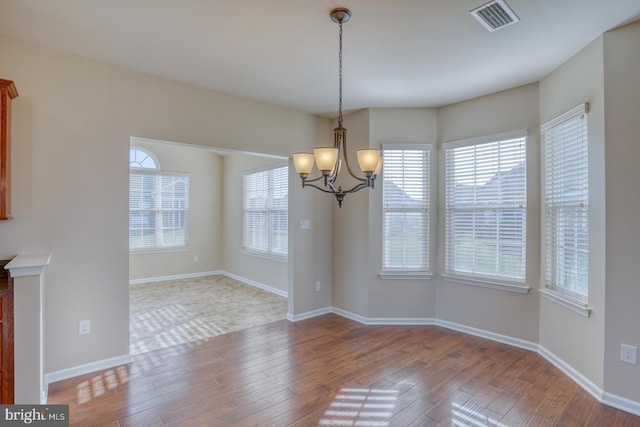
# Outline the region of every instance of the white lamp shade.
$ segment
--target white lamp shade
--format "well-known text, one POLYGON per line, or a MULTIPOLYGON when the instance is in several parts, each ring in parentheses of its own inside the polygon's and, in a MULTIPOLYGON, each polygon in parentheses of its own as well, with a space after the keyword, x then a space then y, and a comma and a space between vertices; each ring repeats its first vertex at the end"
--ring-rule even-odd
POLYGON ((362 149, 357 151, 357 157, 358 163, 362 172, 366 173, 375 171, 377 167, 380 160, 380 151, 376 149, 362 149))
POLYGON ((336 164, 337 159, 338 155, 338 149, 331 147, 321 147, 314 150, 314 154, 317 167, 321 171, 329 171, 333 170, 336 164))
POLYGON ((306 174, 308 175, 311 171, 313 167, 314 161, 314 155, 310 153, 294 153, 293 156, 294 166, 298 174, 306 174))
POLYGON ((378 164, 373 174, 375 175, 379 175, 382 169, 383 163, 383 158, 381 154, 379 157, 378 164))

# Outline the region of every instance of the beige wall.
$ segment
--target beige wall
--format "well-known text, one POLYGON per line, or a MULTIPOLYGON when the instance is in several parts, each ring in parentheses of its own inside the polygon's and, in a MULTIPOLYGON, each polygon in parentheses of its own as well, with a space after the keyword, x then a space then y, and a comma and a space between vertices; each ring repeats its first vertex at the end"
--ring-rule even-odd
POLYGON ((225 271, 286 292, 288 291, 287 278, 287 262, 269 259, 253 255, 249 255, 242 252, 243 227, 243 176, 246 172, 267 167, 272 167, 288 165, 288 160, 236 153, 232 153, 224 157, 224 186, 221 207, 224 219, 221 245, 222 257, 222 266, 225 271))
POLYGON ((604 213, 605 209, 604 178, 604 97, 602 55, 602 38, 600 37, 540 82, 540 113, 542 124, 582 103, 589 102, 591 108, 588 118, 589 135, 590 241, 589 302, 592 309, 591 316, 587 318, 541 297, 540 304, 540 345, 571 366, 600 388, 603 388, 603 369, 605 302, 604 251, 605 239, 604 213))
MULTIPOLYGON (((13 220, 0 223, 0 254, 4 257, 19 254, 50 252, 54 255, 46 272, 45 295, 45 369, 47 373, 128 354, 128 295, 129 267, 127 214, 128 156, 130 136, 285 156, 294 151, 313 149, 319 129, 327 126, 327 120, 85 59, 31 46, 5 38, 0 38, 0 76, 15 81, 20 95, 13 103, 13 220), (92 334, 78 336, 78 321, 91 318, 92 334)), ((318 254, 321 261, 330 255, 330 221, 314 221, 314 228, 302 236, 293 228, 292 249, 303 255, 318 254)), ((320 274, 314 265, 303 262, 289 266, 290 287, 303 286, 311 287, 320 274)), ((304 289, 296 293, 295 310, 307 310, 327 307, 329 293, 320 298, 304 289)), ((300 200, 312 209, 321 198, 308 191, 300 200)), ((297 222, 296 213, 308 214, 296 205, 291 220, 297 222)))
POLYGON ((606 314, 604 364, 604 381, 605 391, 640 402, 640 366, 622 363, 619 359, 620 343, 640 346, 640 311, 637 306, 640 301, 640 199, 640 168, 637 163, 640 158, 640 116, 638 106, 640 98, 640 22, 604 34, 604 70, 606 142, 605 151, 606 173, 606 314))
MULTIPOLYGON (((333 305, 338 308, 362 316, 368 316, 368 281, 375 272, 368 263, 369 238, 368 229, 369 218, 368 201, 370 195, 368 189, 345 196, 342 208, 338 207, 337 201, 331 195, 325 195, 326 203, 331 204, 333 212, 333 256, 332 260, 333 270, 332 274, 333 286, 333 305)), ((369 146, 369 110, 364 110, 359 112, 347 115, 344 120, 344 125, 347 129, 347 138, 349 150, 352 154, 355 150, 369 146)), ((345 189, 353 185, 353 180, 342 184, 345 189)), ((350 163, 359 171, 355 158, 350 159, 350 163)))
MULTIPOLYGON (((639 209, 634 184, 640 182, 637 108, 640 68, 638 55, 630 55, 640 43, 639 23, 605 34, 541 82, 438 109, 367 110, 345 116, 351 149, 395 142, 444 142, 517 129, 528 129, 528 202, 527 284, 533 289, 525 295, 440 281, 437 275, 443 271, 444 219, 440 210, 435 228, 435 278, 430 282, 380 281, 376 275, 379 269, 379 190, 348 195, 341 210, 329 195, 301 187, 298 178, 290 167, 290 255, 287 270, 289 313, 294 315, 334 306, 370 318, 431 317, 538 343, 605 391, 640 402, 638 367, 618 362, 619 343, 639 345, 637 331, 640 318, 634 304, 640 301, 637 214, 639 209), (539 124, 587 100, 593 107, 589 116, 592 223, 590 317, 586 318, 539 297, 540 243, 539 124), (298 230, 299 219, 311 219, 311 230, 298 230), (314 291, 316 280, 322 283, 320 292, 314 291)), ((0 77, 15 80, 20 96, 13 102, 13 220, 0 223, 0 256, 52 251, 53 257, 47 270, 45 288, 45 372, 50 372, 128 353, 128 260, 127 205, 129 136, 134 136, 288 157, 291 152, 308 150, 331 141, 331 121, 287 110, 0 38, 0 77), (78 320, 92 319, 92 334, 78 337, 78 320)), ((436 157, 433 167, 442 172, 436 157)), ((441 194, 442 179, 436 179, 441 194)))
MULTIPOLYGON (((370 319, 433 319, 435 312, 435 297, 433 283, 423 279, 401 280, 381 280, 377 274, 381 271, 382 189, 382 178, 373 191, 365 190, 346 196, 343 208, 338 208, 335 200, 333 211, 334 218, 333 305, 350 313, 370 319)), ((348 128, 348 139, 352 154, 357 149, 366 147, 381 148, 382 144, 436 143, 436 112, 432 109, 369 109, 346 116, 344 125, 348 128)), ((355 158, 350 160, 355 169, 359 170, 355 158)))
POLYGON ((163 172, 171 172, 188 173, 190 178, 189 221, 189 246, 187 250, 143 253, 132 253, 129 257, 129 276, 130 280, 216 271, 222 268, 221 244, 222 212, 222 157, 209 150, 200 148, 172 143, 155 142, 141 139, 134 139, 130 145, 147 149, 155 155, 163 172), (198 256, 198 262, 194 261, 194 256, 198 256))
MULTIPOLYGON (((432 280, 417 279, 411 280, 381 280, 378 275, 381 270, 382 246, 382 178, 376 185, 377 189, 369 194, 369 236, 368 253, 369 275, 366 280, 368 293, 368 309, 369 317, 378 318, 435 318, 435 288, 432 280)), ((369 145, 373 148, 380 148, 384 144, 434 144, 437 140, 437 118, 435 109, 372 109, 370 113, 369 134, 369 145)), ((432 192, 432 227, 434 227, 437 207, 436 192, 432 192)), ((432 173, 432 188, 437 188, 437 174, 432 173)), ((437 168, 437 159, 432 158, 433 173, 437 168)), ((431 249, 435 247, 435 233, 432 233, 431 249)), ((433 259, 430 264, 434 265, 433 259)))
MULTIPOLYGON (((527 129, 527 261, 526 284, 532 288, 527 295, 444 281, 438 276, 435 280, 437 296, 436 314, 439 319, 536 343, 538 338, 538 300, 540 231, 539 212, 540 187, 539 182, 539 151, 538 84, 532 84, 459 103, 438 109, 438 140, 440 145, 445 142, 490 135, 513 130, 527 129)), ((444 271, 444 203, 444 168, 440 161, 438 236, 436 272, 440 273, 444 271)))

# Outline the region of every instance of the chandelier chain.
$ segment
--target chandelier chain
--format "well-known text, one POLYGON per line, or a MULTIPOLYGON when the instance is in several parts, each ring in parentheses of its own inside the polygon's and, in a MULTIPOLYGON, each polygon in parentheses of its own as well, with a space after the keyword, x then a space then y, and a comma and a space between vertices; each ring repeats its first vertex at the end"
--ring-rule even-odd
POLYGON ((342 78, 343 69, 342 64, 343 41, 342 34, 343 34, 342 27, 343 27, 342 22, 342 18, 339 21, 339 108, 338 127, 342 127, 343 118, 342 111, 342 78))

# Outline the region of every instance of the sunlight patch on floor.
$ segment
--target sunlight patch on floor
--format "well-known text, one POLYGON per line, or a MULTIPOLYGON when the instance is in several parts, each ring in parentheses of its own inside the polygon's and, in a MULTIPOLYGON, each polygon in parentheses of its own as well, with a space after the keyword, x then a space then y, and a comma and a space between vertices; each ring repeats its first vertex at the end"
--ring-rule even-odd
POLYGON ((452 416, 451 425, 458 427, 507 427, 507 426, 492 418, 475 410, 465 407, 465 405, 452 402, 452 416))
POLYGON ((362 388, 343 388, 339 392, 319 423, 320 426, 343 426, 366 427, 389 427, 388 419, 393 415, 398 392, 395 390, 389 390, 362 388))

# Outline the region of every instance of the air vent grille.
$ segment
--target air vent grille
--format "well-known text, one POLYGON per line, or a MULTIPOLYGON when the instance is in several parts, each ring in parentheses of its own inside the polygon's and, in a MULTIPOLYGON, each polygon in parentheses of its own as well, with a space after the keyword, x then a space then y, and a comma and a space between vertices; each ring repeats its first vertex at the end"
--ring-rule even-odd
POLYGON ((503 28, 509 25, 519 22, 519 18, 507 4, 504 0, 494 0, 470 11, 470 14, 476 18, 488 31, 492 32, 498 29, 503 28))

